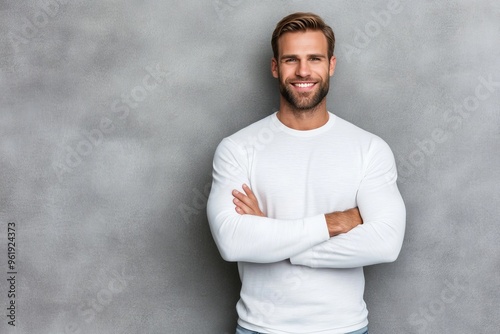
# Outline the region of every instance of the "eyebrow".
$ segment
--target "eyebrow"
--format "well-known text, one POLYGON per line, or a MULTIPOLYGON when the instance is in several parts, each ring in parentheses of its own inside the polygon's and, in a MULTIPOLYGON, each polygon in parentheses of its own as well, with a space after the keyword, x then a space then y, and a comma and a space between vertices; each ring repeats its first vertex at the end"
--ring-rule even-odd
MULTIPOLYGON (((299 56, 295 54, 285 54, 280 57, 280 59, 298 58, 299 58, 299 56)), ((308 58, 312 58, 310 57, 317 58, 326 58, 326 56, 322 54, 309 54, 305 56, 308 58)))

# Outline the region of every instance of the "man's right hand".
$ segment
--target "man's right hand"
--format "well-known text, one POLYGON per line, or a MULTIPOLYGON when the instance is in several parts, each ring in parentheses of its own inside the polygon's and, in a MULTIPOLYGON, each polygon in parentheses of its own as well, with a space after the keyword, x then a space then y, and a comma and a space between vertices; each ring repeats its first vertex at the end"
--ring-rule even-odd
POLYGON ((330 236, 331 237, 344 233, 348 232, 355 227, 364 223, 361 216, 357 207, 345 211, 341 211, 325 214, 325 216, 330 236))

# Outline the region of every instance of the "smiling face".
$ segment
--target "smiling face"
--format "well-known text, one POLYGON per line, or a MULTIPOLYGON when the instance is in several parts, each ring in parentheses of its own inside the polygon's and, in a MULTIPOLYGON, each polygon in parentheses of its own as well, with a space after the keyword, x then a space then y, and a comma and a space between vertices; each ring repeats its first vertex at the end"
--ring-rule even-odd
POLYGON ((329 77, 333 75, 335 67, 335 57, 328 58, 328 44, 325 35, 320 31, 307 30, 304 32, 288 32, 282 35, 278 41, 278 59, 272 58, 272 73, 274 77, 279 79, 281 102, 283 106, 295 112, 301 112, 314 110, 323 105, 326 111, 326 102, 325 98, 329 89, 329 77))

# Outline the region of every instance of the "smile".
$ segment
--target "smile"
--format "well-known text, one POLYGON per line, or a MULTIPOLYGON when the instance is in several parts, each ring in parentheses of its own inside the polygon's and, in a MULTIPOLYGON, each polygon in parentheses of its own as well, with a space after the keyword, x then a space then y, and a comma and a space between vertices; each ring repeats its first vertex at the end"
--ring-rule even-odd
POLYGON ((293 84, 296 86, 302 88, 312 87, 315 84, 313 83, 295 83, 297 84, 293 84))
POLYGON ((293 85, 300 88, 308 88, 313 86, 315 84, 313 83, 294 83, 291 85, 293 85))

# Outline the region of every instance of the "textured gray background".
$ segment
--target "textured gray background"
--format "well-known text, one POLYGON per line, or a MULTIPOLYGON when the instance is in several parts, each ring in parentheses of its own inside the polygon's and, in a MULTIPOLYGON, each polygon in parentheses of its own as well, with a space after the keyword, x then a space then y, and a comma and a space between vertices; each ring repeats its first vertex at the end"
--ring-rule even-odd
POLYGON ((222 138, 276 110, 278 103, 276 83, 270 74, 270 35, 278 19, 294 11, 313 11, 323 16, 336 30, 338 64, 328 99, 329 110, 384 138, 393 149, 400 169, 399 185, 408 210, 407 231, 402 253, 395 263, 366 268, 367 283, 366 298, 370 312, 371 333, 497 333, 500 298, 499 194, 500 170, 500 6, 498 1, 402 1, 388 17, 375 14, 386 10, 392 1, 244 1, 240 0, 176 1, 60 1, 59 5, 33 1, 0 1, 0 198, 1 246, 0 277, 1 333, 233 333, 236 319, 234 308, 240 286, 235 264, 222 261, 210 234, 205 213, 213 153, 222 138), (8 221, 17 223, 17 327, 7 326, 6 233, 8 221), (159 67, 155 80, 146 71, 159 67), (121 101, 132 97, 129 108, 121 101))

